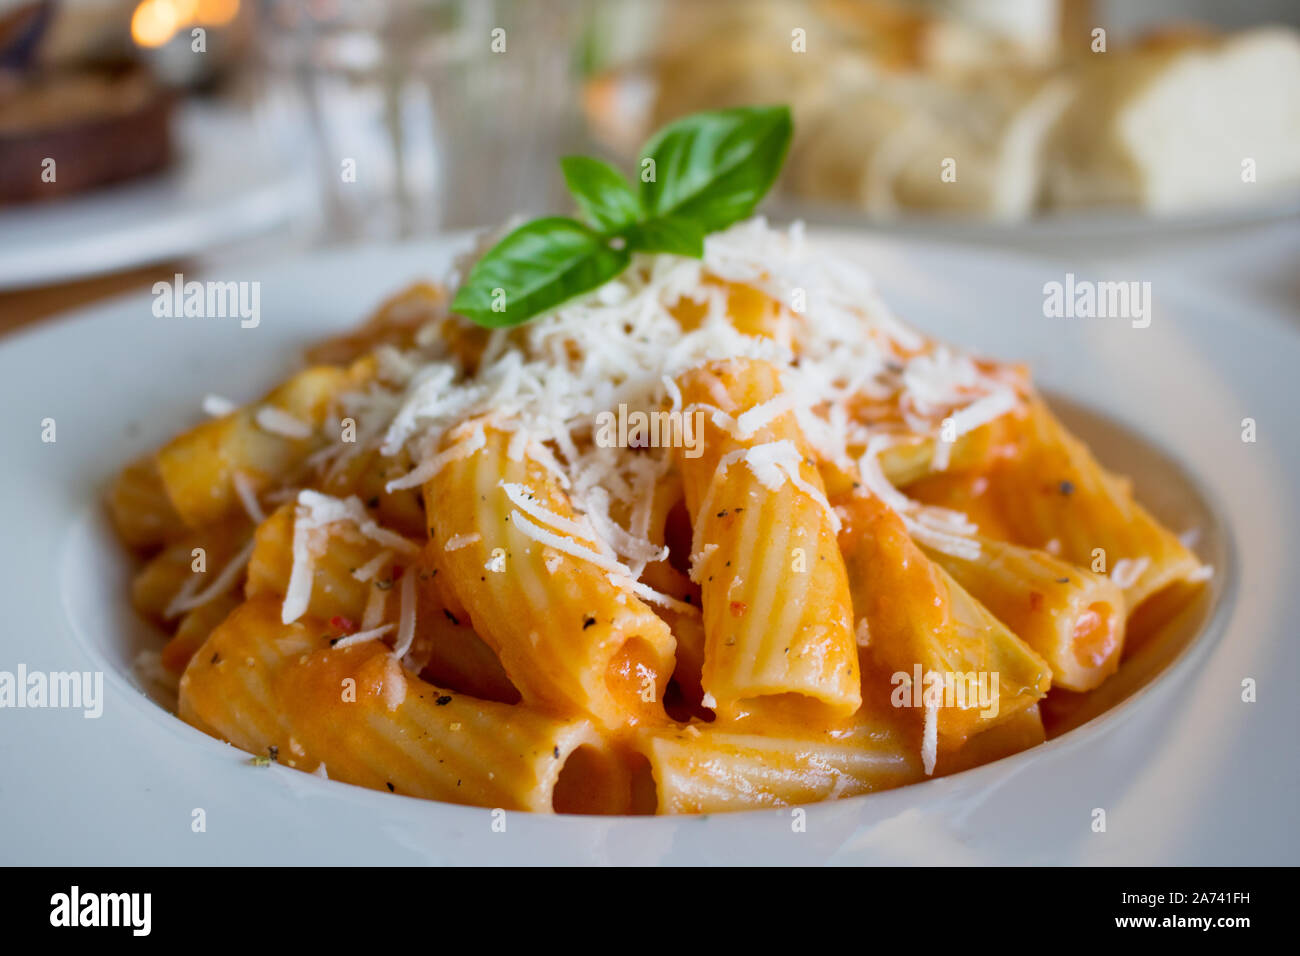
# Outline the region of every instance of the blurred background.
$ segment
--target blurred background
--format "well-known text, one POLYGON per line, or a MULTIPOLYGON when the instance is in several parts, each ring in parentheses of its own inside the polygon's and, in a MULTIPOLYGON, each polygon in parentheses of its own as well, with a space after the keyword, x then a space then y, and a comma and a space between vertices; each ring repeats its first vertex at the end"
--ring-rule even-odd
POLYGON ((971 242, 1074 263, 1142 262, 1147 272, 1191 270, 1293 313, 1300 312, 1300 2, 1274 0, 571 0, 0 0, 0 333, 179 271, 199 273, 329 245, 401 239, 499 222, 516 213, 568 212, 556 159, 571 151, 599 154, 631 171, 640 143, 659 125, 688 111, 747 103, 790 102, 797 136, 769 215, 924 240, 971 242))

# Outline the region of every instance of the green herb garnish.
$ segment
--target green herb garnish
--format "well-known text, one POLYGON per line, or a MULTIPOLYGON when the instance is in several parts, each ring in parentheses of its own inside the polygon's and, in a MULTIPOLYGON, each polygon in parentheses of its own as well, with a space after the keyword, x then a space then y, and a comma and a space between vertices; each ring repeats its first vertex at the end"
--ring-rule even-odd
POLYGON ((640 189, 635 191, 614 167, 591 157, 571 156, 560 161, 564 177, 585 222, 565 217, 548 217, 531 221, 508 234, 476 263, 452 301, 451 310, 487 328, 513 327, 604 284, 627 268, 633 252, 665 253, 702 258, 705 234, 721 230, 749 216, 772 185, 781 169, 793 131, 788 106, 738 108, 692 114, 661 129, 642 149, 639 165, 640 189))

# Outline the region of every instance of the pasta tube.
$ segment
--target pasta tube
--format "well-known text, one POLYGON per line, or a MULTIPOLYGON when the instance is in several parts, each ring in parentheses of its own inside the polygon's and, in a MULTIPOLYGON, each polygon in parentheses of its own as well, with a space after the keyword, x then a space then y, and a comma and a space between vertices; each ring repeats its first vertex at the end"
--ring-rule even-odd
POLYGON ((248 490, 256 493, 286 480, 323 438, 319 431, 333 396, 350 378, 344 369, 322 365, 298 373, 258 402, 197 426, 169 442, 157 453, 157 465, 170 502, 185 523, 194 527, 225 519, 242 510, 237 476, 243 475, 248 490))
POLYGON ((1134 500, 1128 482, 1104 470, 1085 445, 1069 434, 1040 398, 1031 403, 1015 455, 1000 457, 990 471, 984 492, 1013 542, 1047 551, 1072 563, 1110 576, 1123 590, 1127 609, 1133 610, 1147 598, 1171 584, 1195 576, 1202 566, 1196 556, 1134 500))
POLYGON ((326 643, 326 625, 308 618, 288 625, 281 623, 279 602, 263 596, 238 606, 213 632, 193 656, 180 679, 178 714, 186 722, 247 752, 260 755, 281 754, 286 765, 314 769, 315 763, 292 735, 289 715, 273 688, 273 677, 288 663, 326 643))
MULTIPOLYGON (((150 560, 134 577, 132 583, 132 602, 137 611, 158 623, 167 622, 192 609, 187 599, 201 598, 205 589, 215 583, 215 579, 225 572, 231 562, 239 559, 251 536, 251 527, 247 522, 236 520, 185 533, 150 560)), ((241 571, 238 578, 230 582, 230 591, 243 580, 241 571)))
POLYGON ((626 772, 586 719, 558 719, 527 708, 484 701, 438 688, 405 671, 382 643, 372 641, 337 649, 323 648, 285 669, 275 682, 275 692, 288 714, 297 741, 324 763, 329 778, 410 796, 497 808, 551 812, 556 789, 568 761, 581 748, 587 751, 572 770, 583 775, 582 787, 566 786, 563 791, 568 812, 626 811, 631 796, 626 772))
POLYGON ((761 361, 729 360, 700 367, 682 375, 679 385, 686 408, 707 411, 701 455, 693 459, 682 452, 677 458, 693 523, 692 573, 701 586, 705 636, 705 660, 701 677, 706 701, 722 716, 738 716, 761 702, 787 696, 820 703, 832 715, 849 715, 862 703, 847 577, 835 537, 837 524, 807 444, 791 412, 777 410, 783 392, 776 367, 761 361))
POLYGON ((594 715, 607 729, 663 718, 663 691, 672 672, 675 642, 667 625, 638 597, 626 568, 602 550, 593 533, 583 526, 553 474, 527 454, 511 458, 508 435, 480 422, 470 423, 450 440, 475 443, 477 448, 461 457, 454 456, 424 486, 430 536, 428 554, 450 603, 463 608, 473 629, 494 649, 525 703, 594 715))
POLYGON ((925 778, 916 733, 903 714, 885 707, 865 707, 853 718, 823 727, 748 720, 700 724, 648 734, 641 749, 649 761, 657 796, 657 812, 662 814, 718 812, 788 806, 867 793, 917 782, 925 778))
POLYGON ((935 776, 950 775, 1007 757, 1045 742, 1046 736, 1039 703, 1019 711, 1011 718, 970 738, 953 748, 939 748, 935 776))
POLYGON ((919 666, 921 673, 958 681, 969 675, 984 676, 991 693, 996 678, 994 707, 968 699, 937 710, 937 733, 942 739, 964 738, 1012 717, 1045 695, 1052 679, 1050 666, 913 543, 898 515, 873 496, 857 495, 840 499, 838 510, 846 519, 839 536, 852 588, 854 612, 859 616, 859 636, 877 662, 896 673, 912 675, 919 666))
POLYGON ((126 545, 137 550, 152 549, 186 531, 186 525, 168 497, 155 456, 151 455, 131 463, 122 471, 109 489, 108 498, 109 513, 115 529, 126 545))
POLYGON ((1094 574, 1042 551, 981 537, 979 557, 958 556, 930 549, 926 552, 961 585, 1049 663, 1055 685, 1075 692, 1096 688, 1118 668, 1124 644, 1126 613, 1122 591, 1111 579, 1094 574))
MULTIPOLYGON (((312 578, 306 614, 330 623, 335 633, 399 623, 401 579, 410 573, 415 578, 416 626, 410 656, 422 662, 426 672, 447 686, 491 700, 514 702, 519 698, 492 650, 447 607, 424 553, 400 554, 360 532, 347 521, 333 522, 310 536, 312 551, 312 578)), ((288 591, 293 567, 294 505, 281 506, 258 528, 249 567, 247 594, 250 598, 268 595, 282 600, 288 591)))

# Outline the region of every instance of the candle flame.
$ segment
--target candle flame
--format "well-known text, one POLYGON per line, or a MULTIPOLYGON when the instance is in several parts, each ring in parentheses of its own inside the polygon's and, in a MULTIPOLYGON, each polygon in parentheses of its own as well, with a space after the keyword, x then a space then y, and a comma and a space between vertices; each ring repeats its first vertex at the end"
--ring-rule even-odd
POLYGON ((163 46, 182 30, 191 26, 219 27, 227 25, 237 17, 240 9, 240 0, 141 0, 134 10, 131 21, 131 32, 133 40, 141 47, 152 48, 163 46))

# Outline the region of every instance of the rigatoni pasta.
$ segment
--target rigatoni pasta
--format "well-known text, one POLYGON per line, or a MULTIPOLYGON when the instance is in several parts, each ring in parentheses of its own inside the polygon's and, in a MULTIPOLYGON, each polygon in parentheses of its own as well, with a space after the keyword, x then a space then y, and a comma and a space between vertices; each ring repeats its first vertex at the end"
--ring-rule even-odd
POLYGON ((702 455, 692 459, 679 449, 679 463, 694 529, 690 573, 701 588, 706 639, 702 681, 706 704, 722 716, 737 716, 785 694, 822 704, 829 715, 845 716, 862 705, 847 576, 835 536, 840 523, 830 506, 810 449, 791 412, 778 407, 783 395, 778 368, 767 362, 734 360, 702 366, 684 375, 678 385, 687 411, 706 409, 702 455))
POLYGON ((273 690, 281 700, 291 701, 294 742, 323 764, 330 778, 429 799, 532 811, 552 811, 556 787, 572 753, 584 747, 601 760, 582 760, 584 784, 571 789, 586 796, 588 803, 567 807, 573 812, 625 812, 631 800, 625 771, 586 719, 558 718, 523 707, 484 701, 434 686, 405 670, 382 643, 370 642, 338 649, 322 648, 280 671, 273 690), (598 762, 610 765, 608 770, 597 769, 598 762))
POLYGON ((663 693, 672 670, 674 642, 670 629, 635 593, 635 581, 610 552, 601 553, 597 532, 583 525, 556 479, 524 449, 516 460, 510 456, 508 435, 476 421, 460 436, 454 432, 449 439, 473 447, 462 455, 452 443, 442 452, 451 458, 425 486, 426 513, 431 514, 428 554, 473 627, 498 654, 506 673, 528 703, 590 713, 611 731, 661 715, 663 693))
POLYGON ((1041 551, 994 539, 979 538, 980 554, 978 559, 931 549, 930 556, 1049 664, 1055 685, 1075 692, 1095 689, 1118 668, 1125 637, 1125 604, 1123 591, 1114 581, 1041 551))
POLYGON ((987 700, 969 694, 936 709, 936 733, 960 741, 1009 719, 1019 711, 1033 706, 1048 690, 1052 673, 1047 663, 937 564, 930 561, 908 534, 900 517, 869 493, 852 495, 839 506, 846 519, 840 535, 851 584, 860 639, 880 664, 907 675, 934 674, 964 682, 969 674, 985 679, 987 700))
MULTIPOLYGON (((1070 434, 1040 398, 1028 402, 1011 434, 1011 453, 994 457, 986 468, 976 468, 968 481, 978 483, 985 524, 995 523, 997 530, 1019 544, 1045 550, 1074 564, 1108 576, 1122 589, 1129 610, 1163 589, 1198 572, 1200 561, 1170 530, 1161 526, 1133 497, 1129 481, 1104 470, 1084 444, 1070 434)), ((945 503, 941 492, 928 500, 945 503)))
POLYGON ((367 326, 314 347, 310 365, 260 400, 219 414, 127 466, 107 496, 114 527, 144 562, 132 588, 137 609, 169 633, 162 664, 179 677, 179 716, 262 760, 400 795, 532 812, 711 813, 855 796, 960 771, 1034 747, 1047 737, 1042 715, 1059 695, 1090 695, 1124 663, 1126 621, 1143 600, 1192 588, 1212 574, 1054 419, 1020 368, 973 358, 908 328, 891 314, 860 270, 756 219, 708 237, 703 259, 638 253, 616 278, 527 325, 488 329, 453 314, 441 289, 422 284, 390 299, 367 326))

